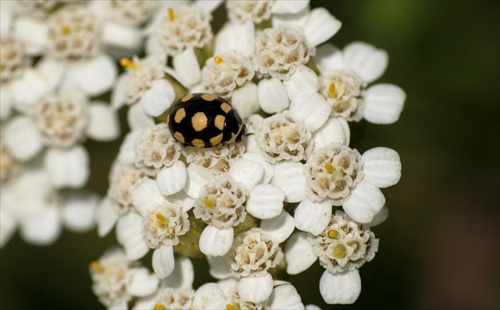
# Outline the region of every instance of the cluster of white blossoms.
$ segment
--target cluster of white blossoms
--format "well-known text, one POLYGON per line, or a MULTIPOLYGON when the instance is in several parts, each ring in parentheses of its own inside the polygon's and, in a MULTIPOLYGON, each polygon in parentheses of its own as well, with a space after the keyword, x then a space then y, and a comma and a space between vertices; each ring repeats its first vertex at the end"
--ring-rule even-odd
POLYGON ((94 294, 109 309, 317 309, 317 305, 304 305, 294 285, 279 277, 305 272, 316 260, 325 270, 317 285, 326 304, 354 303, 362 290, 359 269, 374 258, 379 242, 370 228, 384 221, 388 213, 382 189, 397 184, 402 174, 398 152, 382 146, 360 152, 350 144, 350 123, 392 124, 398 120, 404 106, 405 92, 396 85, 374 82, 382 76, 388 65, 388 54, 367 43, 354 42, 340 49, 329 43, 343 24, 324 8, 311 8, 308 0, 221 1, 181 1, 102 0, 96 1, 1 1, 1 126, 2 130, 0 174, 2 184, 0 245, 4 245, 18 226, 25 240, 44 245, 56 239, 63 224, 77 232, 95 227, 101 238, 115 229, 118 246, 90 265, 94 294), (172 104, 187 94, 204 92, 224 97, 237 110, 247 128, 242 142, 207 148, 184 146, 177 141, 179 132, 171 133, 166 122, 172 104), (87 138, 108 142, 121 136, 116 112, 126 108, 128 129, 110 170, 107 194, 102 198, 83 190, 89 176, 89 156, 83 144, 87 138), (191 258, 207 258, 214 281, 193 288, 194 274, 191 258), (212 21, 225 17, 220 31, 212 21), (152 251, 151 262, 138 261, 152 251))

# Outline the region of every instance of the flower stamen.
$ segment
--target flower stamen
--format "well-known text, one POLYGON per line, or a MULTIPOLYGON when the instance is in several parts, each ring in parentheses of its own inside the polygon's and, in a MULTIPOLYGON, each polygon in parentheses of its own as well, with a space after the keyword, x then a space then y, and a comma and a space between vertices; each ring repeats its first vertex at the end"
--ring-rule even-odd
POLYGON ((122 58, 120 61, 120 65, 123 67, 130 69, 137 69, 137 65, 131 60, 127 58, 122 58))
POLYGON ((166 10, 168 10, 168 18, 169 22, 173 22, 175 18, 174 12, 173 8, 170 7, 166 10))
POLYGON ((336 170, 334 166, 329 163, 325 163, 325 165, 324 166, 328 173, 332 174, 336 172, 336 170))
POLYGON ((105 272, 104 271, 104 269, 102 265, 95 261, 90 263, 90 268, 99 273, 105 272))
POLYGON ((209 208, 214 209, 215 207, 215 205, 212 200, 207 197, 206 197, 203 202, 205 202, 203 203, 209 207, 209 208))
POLYGON ((67 25, 63 25, 61 28, 61 34, 66 35, 67 35, 71 33, 71 28, 67 25))
POLYGON ((333 98, 337 97, 337 93, 336 88, 334 83, 330 83, 328 89, 328 93, 329 97, 333 98))
POLYGON ((215 55, 214 60, 217 64, 220 64, 224 62, 222 58, 218 56, 216 56, 215 55))
POLYGON ((153 309, 156 310, 166 310, 165 306, 161 304, 155 304, 153 309))

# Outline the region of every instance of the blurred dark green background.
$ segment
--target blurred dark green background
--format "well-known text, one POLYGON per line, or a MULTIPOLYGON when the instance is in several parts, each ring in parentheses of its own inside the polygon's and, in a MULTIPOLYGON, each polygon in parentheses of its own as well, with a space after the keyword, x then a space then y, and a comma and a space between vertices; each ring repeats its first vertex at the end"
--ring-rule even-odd
MULTIPOLYGON (((343 23, 343 27, 331 41, 341 47, 354 40, 363 40, 388 51, 390 58, 388 70, 379 82, 395 83, 407 92, 406 104, 399 123, 388 126, 365 125, 364 139, 354 144, 361 152, 376 146, 392 147, 400 153, 403 164, 403 176, 399 184, 384 191, 390 211, 389 220, 373 230, 381 240, 379 252, 374 260, 361 268, 363 290, 356 304, 347 306, 330 306, 323 303, 316 286, 323 269, 317 265, 294 279, 305 304, 316 304, 325 309, 494 309, 500 308, 499 295, 499 116, 500 6, 498 1, 313 1, 311 6, 325 6, 343 23)), ((102 240, 93 231, 82 235, 65 232, 52 247, 38 247, 27 245, 16 235, 0 253, 0 309, 102 309, 93 293, 87 267, 89 262, 100 257, 109 246, 115 244, 114 234, 102 240)), ((108 168, 120 143, 102 144, 87 142, 91 151, 92 173, 89 187, 104 195, 107 185, 108 168)), ((207 275, 204 262, 197 262, 199 275, 207 275)))

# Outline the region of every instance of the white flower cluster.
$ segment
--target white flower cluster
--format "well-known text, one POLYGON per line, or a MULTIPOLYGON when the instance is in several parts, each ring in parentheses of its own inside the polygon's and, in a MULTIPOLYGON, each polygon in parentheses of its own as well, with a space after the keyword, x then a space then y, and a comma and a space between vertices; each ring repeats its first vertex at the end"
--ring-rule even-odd
POLYGON ((63 224, 73 231, 87 231, 95 226, 94 214, 95 208, 100 199, 97 195, 83 189, 89 178, 89 155, 83 144, 88 138, 104 142, 115 140, 120 134, 117 116, 108 103, 97 97, 110 92, 117 77, 117 65, 106 45, 105 26, 107 18, 90 3, 59 1, 1 1, 0 79, 1 161, 0 165, 2 192, 0 206, 2 226, 1 243, 2 247, 19 227, 22 238, 30 243, 41 245, 51 244, 58 238, 63 224))
POLYGON ((341 28, 342 23, 324 8, 311 8, 308 0, 214 1, 36 1, 28 5, 17 1, 1 2, 1 121, 2 246, 19 225, 22 237, 42 245, 57 237, 62 222, 81 231, 96 226, 100 237, 114 230, 120 246, 90 265, 94 293, 107 308, 167 309, 305 309, 294 284, 280 280, 279 275, 304 273, 317 259, 325 269, 318 285, 324 301, 331 304, 354 302, 362 291, 358 268, 375 257, 379 241, 369 228, 384 221, 388 214, 382 189, 396 184, 401 176, 401 163, 397 151, 379 146, 361 153, 350 145, 350 122, 367 122, 390 125, 398 120, 405 101, 405 92, 393 84, 372 84, 387 70, 388 53, 363 42, 354 42, 341 49, 327 43, 341 28), (188 95, 201 92, 219 95, 230 101, 247 126, 243 142, 207 148, 185 147, 177 141, 179 132, 171 133, 165 121, 173 102, 188 95), (80 190, 87 183, 89 155, 82 144, 88 138, 107 142, 120 136, 116 112, 126 106, 129 131, 126 135, 109 174, 109 187, 104 199, 80 190), (190 258, 206 257, 215 282, 193 288, 194 273, 190 258), (220 31, 212 31, 213 12, 218 8, 228 16, 220 31), (153 273, 140 266, 139 261, 151 250, 153 273), (110 98, 110 105, 97 98, 110 98))

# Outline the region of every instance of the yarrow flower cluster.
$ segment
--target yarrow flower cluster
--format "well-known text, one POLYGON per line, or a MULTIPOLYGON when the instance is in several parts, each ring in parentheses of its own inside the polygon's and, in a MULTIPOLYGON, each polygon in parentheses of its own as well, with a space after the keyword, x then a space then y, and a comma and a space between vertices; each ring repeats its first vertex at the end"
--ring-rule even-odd
POLYGON ((2 140, 0 145, 1 227, 0 247, 4 245, 17 229, 28 243, 49 244, 57 238, 63 225, 76 232, 96 228, 100 238, 115 230, 118 246, 90 264, 93 292, 107 309, 306 309, 298 291, 281 277, 304 272, 317 261, 325 270, 316 284, 326 304, 354 303, 361 292, 360 268, 375 257, 379 242, 372 229, 389 215, 382 189, 397 184, 401 176, 401 162, 397 152, 387 147, 375 147, 362 152, 350 143, 352 123, 392 124, 398 120, 404 106, 405 92, 396 85, 376 82, 388 67, 388 53, 364 42, 353 42, 341 49, 330 44, 343 24, 324 8, 311 8, 308 1, 220 1, 129 1, 95 1, 16 1, 2 2, 0 59, 2 140), (86 138, 107 142, 121 136, 117 113, 124 108, 128 128, 108 176, 109 186, 103 198, 83 189, 90 175, 86 138), (207 258, 214 281, 193 288, 194 274, 191 258, 207 258), (139 262, 151 251, 151 272, 139 262), (215 20, 224 24, 217 32, 215 20))

